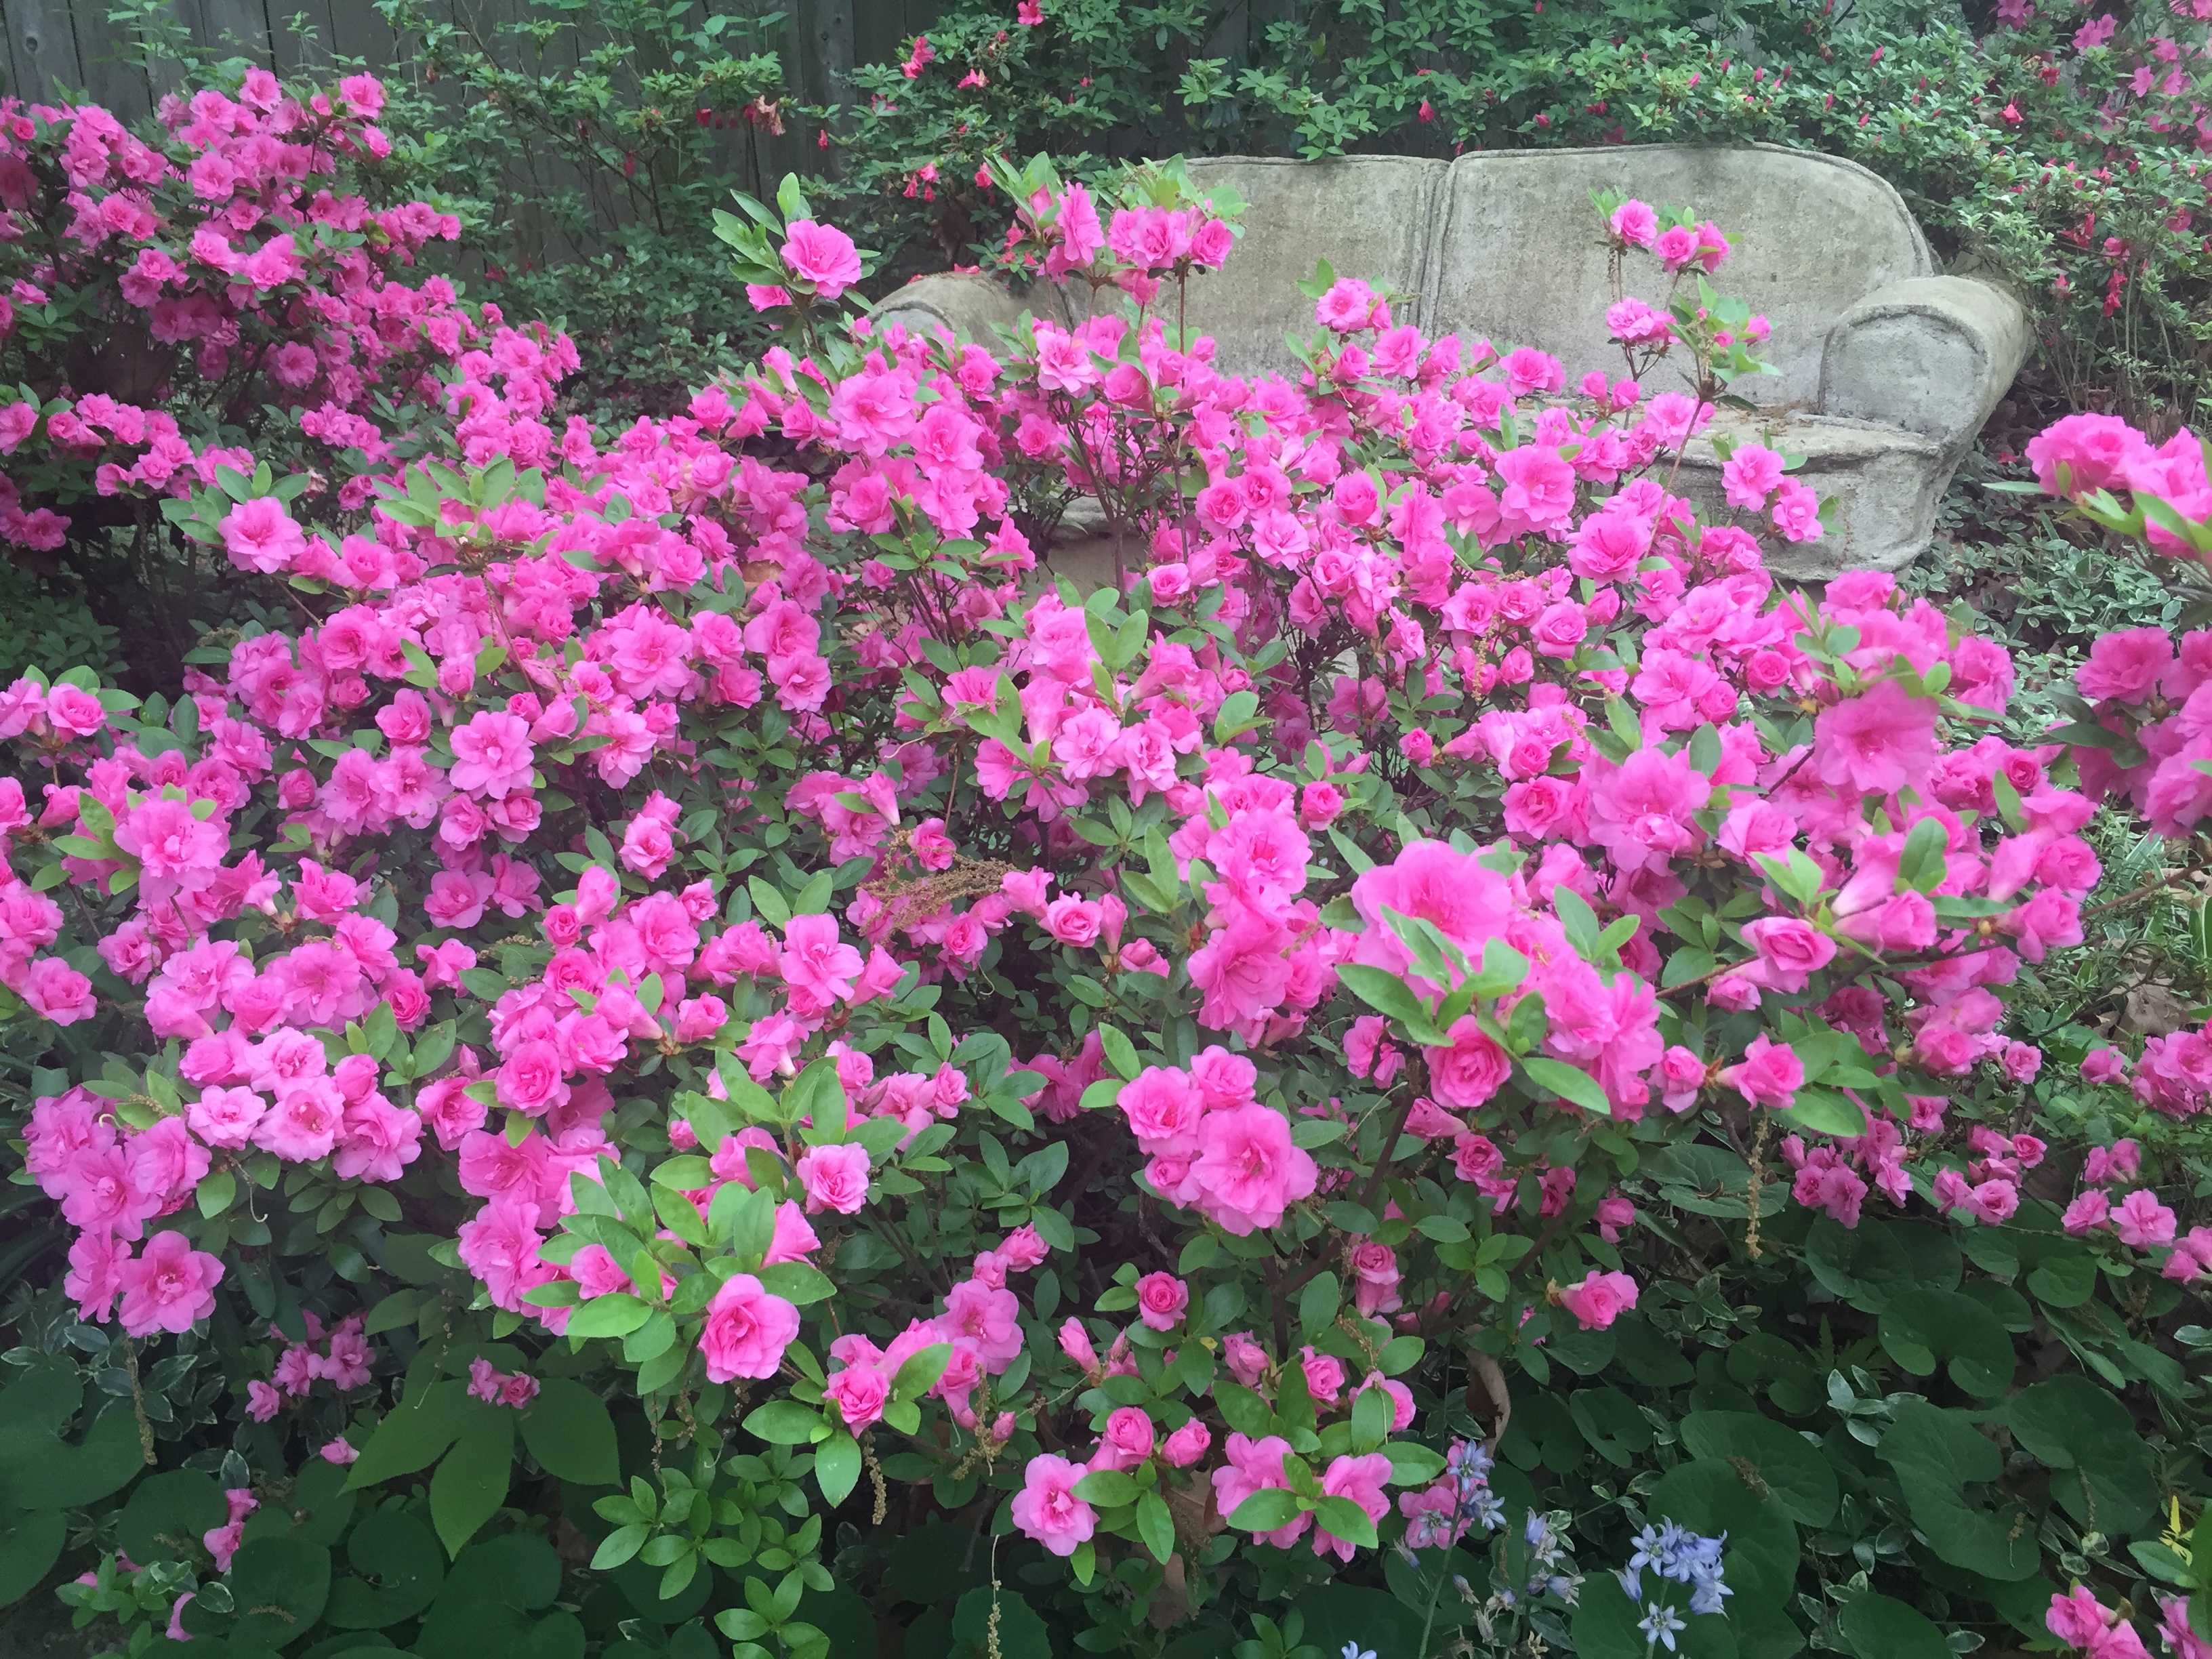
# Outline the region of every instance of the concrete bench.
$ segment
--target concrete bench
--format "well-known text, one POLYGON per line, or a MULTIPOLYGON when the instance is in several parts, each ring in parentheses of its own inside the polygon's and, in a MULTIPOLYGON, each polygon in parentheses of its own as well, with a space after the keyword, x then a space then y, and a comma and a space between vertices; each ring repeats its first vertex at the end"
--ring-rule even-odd
MULTIPOLYGON (((1604 331, 1608 255, 1590 191, 1611 188, 1716 222, 1734 249, 1713 283, 1770 319, 1768 356, 1780 373, 1737 382, 1759 413, 1722 412, 1715 428, 1804 457, 1801 477, 1838 509, 1820 542, 1773 548, 1778 572, 1809 580, 1849 568, 1898 568, 1927 546, 1942 491, 2020 368, 2030 341, 2026 315, 2013 295, 1990 283, 1936 273, 1924 236, 1893 188, 1856 163, 1788 148, 1662 145, 1473 154, 1453 161, 1369 155, 1315 162, 1228 156, 1188 163, 1201 189, 1219 182, 1244 198, 1243 235, 1224 270, 1191 283, 1188 320, 1218 342, 1219 363, 1228 373, 1298 374, 1284 334, 1314 332, 1313 304, 1297 290, 1320 260, 1403 295, 1395 314, 1435 335, 1485 336, 1500 349, 1531 345, 1559 356, 1572 384, 1594 368, 1620 374, 1624 360, 1604 331)), ((991 342, 993 326, 1011 327, 1024 309, 1067 321, 1068 293, 1040 283, 1018 296, 988 276, 951 274, 920 278, 878 305, 878 316, 991 342)), ((1674 487, 1717 514, 1724 511, 1717 462, 1703 440, 1693 443, 1674 487)), ((1657 303, 1666 281, 1653 261, 1630 261, 1630 290, 1657 303)), ((1646 378, 1647 392, 1687 389, 1664 361, 1646 378)))

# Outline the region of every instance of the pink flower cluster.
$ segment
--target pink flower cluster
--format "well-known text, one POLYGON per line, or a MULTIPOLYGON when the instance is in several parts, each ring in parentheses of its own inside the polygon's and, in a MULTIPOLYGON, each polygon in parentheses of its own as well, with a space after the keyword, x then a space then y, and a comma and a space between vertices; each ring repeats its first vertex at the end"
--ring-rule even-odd
MULTIPOLYGON (((427 242, 458 237, 459 220, 418 201, 378 208, 349 186, 390 152, 374 121, 385 95, 374 76, 352 76, 301 100, 265 70, 253 69, 234 94, 212 88, 163 99, 159 113, 167 142, 146 143, 97 106, 0 105, 0 210, 9 240, 29 251, 12 288, 15 305, 89 290, 115 295, 88 313, 141 332, 155 362, 187 362, 217 406, 295 410, 306 456, 327 465, 358 450, 374 465, 390 456, 389 433, 370 416, 382 406, 438 398, 437 370, 480 383, 497 363, 520 402, 522 358, 545 356, 574 368, 574 348, 543 332, 528 341, 501 326, 496 307, 467 308, 446 279, 403 280, 427 242), (58 237, 24 242, 19 232, 32 224, 56 228, 58 237)), ((252 472, 250 451, 193 443, 167 410, 139 407, 95 386, 45 402, 26 398, 0 406, 0 450, 24 470, 0 474, 0 538, 31 550, 60 546, 72 523, 63 505, 84 495, 181 496, 214 483, 218 466, 252 472), (82 487, 55 489, 55 477, 82 480, 82 487)), ((302 550, 273 504, 241 507, 224 533, 234 558, 250 569, 277 569, 302 550)), ((370 495, 366 477, 352 477, 337 490, 340 504, 358 508, 370 495)), ((0 300, 0 334, 14 328, 13 305, 0 300)))
MULTIPOLYGON (((823 1396, 835 1403, 848 1429, 858 1434, 880 1419, 902 1366, 921 1351, 942 1344, 951 1349, 947 1362, 928 1394, 943 1401, 955 1420, 973 1432, 980 1428, 970 1399, 983 1378, 1004 1373, 1023 1351, 1019 1297, 1006 1287, 1009 1275, 1042 1266, 1050 1250, 1032 1228, 1025 1225, 1012 1231, 997 1248, 976 1255, 969 1278, 953 1285, 943 1298, 943 1311, 932 1319, 914 1321, 887 1345, 880 1346, 864 1335, 848 1333, 830 1343, 830 1356, 842 1365, 824 1382, 823 1396)), ((1002 1443, 1012 1431, 1011 1418, 992 1426, 989 1437, 1002 1443)))
MULTIPOLYGON (((349 1317, 325 1333, 319 1317, 310 1310, 303 1313, 307 1340, 287 1345, 267 1382, 256 1377, 247 1382, 247 1413, 257 1423, 272 1421, 289 1398, 304 1401, 317 1380, 326 1380, 341 1394, 360 1388, 371 1379, 373 1358, 361 1316, 349 1317)), ((282 1331, 272 1325, 270 1337, 283 1340, 282 1331)))

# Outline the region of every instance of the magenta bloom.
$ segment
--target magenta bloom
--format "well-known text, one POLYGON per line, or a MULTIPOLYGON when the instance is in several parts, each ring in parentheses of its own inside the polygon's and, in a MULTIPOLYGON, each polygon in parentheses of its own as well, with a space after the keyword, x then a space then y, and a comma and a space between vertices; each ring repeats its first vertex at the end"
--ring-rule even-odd
POLYGON ((738 1273, 724 1283, 711 1302, 699 1341, 709 1381, 720 1382, 739 1378, 758 1380, 775 1376, 789 1343, 798 1336, 800 1322, 798 1310, 791 1303, 768 1291, 756 1276, 738 1273))
POLYGON ((1632 1279, 1624 1273, 1601 1273, 1592 1270, 1581 1283, 1560 1289, 1558 1300, 1587 1329, 1607 1328, 1622 1313, 1636 1307, 1638 1289, 1632 1279))
POLYGON ((1203 1421, 1194 1418, 1169 1435, 1162 1444, 1161 1455, 1173 1468, 1188 1468, 1200 1461, 1211 1448, 1211 1432, 1203 1421))
POLYGON ((1448 1034, 1453 1042, 1449 1048, 1432 1048, 1423 1050, 1430 1069, 1431 1086, 1435 1100, 1443 1107, 1468 1109, 1482 1105, 1493 1096, 1510 1075, 1511 1060, 1504 1050, 1483 1032, 1472 1016, 1456 1021, 1448 1034))
POLYGON ((273 495, 240 503, 230 509, 217 528, 232 562, 240 569, 266 574, 287 568, 306 549, 306 538, 299 525, 290 518, 283 501, 273 495))
POLYGON ((1073 1487, 1089 1470, 1058 1455, 1045 1454, 1031 1458, 1024 1471, 1024 1489, 1012 1499, 1012 1517, 1017 1528, 1057 1556, 1066 1558, 1093 1536, 1097 1516, 1090 1504, 1074 1495, 1073 1487))
POLYGON ((1884 680, 1857 697, 1847 699, 1820 714, 1815 720, 1812 761, 1822 781, 1858 794, 1891 794, 1904 787, 1923 786, 1938 756, 1935 735, 1936 708, 1933 701, 1913 698, 1895 681, 1884 680))
POLYGON ((1794 1103, 1796 1091, 1803 1085, 1805 1074, 1802 1062, 1789 1045, 1774 1043, 1763 1031, 1753 1037, 1741 1062, 1721 1071, 1717 1080, 1735 1088, 1750 1105, 1786 1108, 1794 1103))
POLYGON ((793 916, 787 926, 781 967, 787 983, 824 1006, 849 997, 865 962, 857 950, 841 942, 836 918, 823 915, 793 916))
MULTIPOLYGON (((1389 1456, 1378 1452, 1360 1455, 1341 1455, 1334 1459, 1322 1478, 1322 1490, 1327 1496, 1348 1498, 1358 1504, 1372 1522, 1379 1523, 1389 1514, 1389 1502, 1384 1492, 1393 1470, 1389 1456)), ((1340 1560, 1349 1562, 1356 1547, 1352 1542, 1333 1536, 1317 1523, 1312 1542, 1316 1555, 1335 1554, 1340 1560)))
POLYGON ((785 266, 799 280, 812 284, 821 298, 833 300, 861 278, 860 258, 851 238, 837 228, 800 219, 787 225, 787 238, 780 251, 785 266))
POLYGON ((1162 1333, 1176 1330, 1189 1302, 1189 1289, 1181 1279, 1162 1271, 1141 1276, 1135 1285, 1140 1322, 1149 1328, 1162 1333))
POLYGON ((857 1142, 809 1147, 799 1155, 794 1170, 805 1192, 805 1208, 810 1214, 829 1210, 842 1214, 857 1213, 866 1203, 870 1162, 867 1149, 857 1142))
POLYGON ((2147 458, 2148 447, 2142 434, 2117 416, 2078 413, 2062 419, 2027 443, 2026 455, 2046 493, 2062 494, 2058 471, 2066 469, 2065 492, 2075 496, 2124 483, 2128 467, 2140 458, 2147 458))
POLYGON ((185 1235, 171 1229, 150 1237, 139 1259, 123 1263, 119 1274, 121 1300, 118 1312, 125 1331, 134 1337, 160 1330, 181 1334, 215 1310, 214 1286, 223 1278, 223 1264, 212 1254, 194 1250, 185 1235))
POLYGON ((1614 209, 1610 217, 1610 226, 1615 235, 1626 242, 1644 248, 1650 248, 1658 234, 1656 215, 1652 208, 1640 200, 1631 198, 1614 209))
POLYGON ((2146 698, 2175 661, 2172 641, 2166 629, 2155 626, 2105 633, 2093 643, 2088 660, 2075 672, 2076 685, 2083 696, 2097 702, 2110 699, 2133 703, 2146 698))
POLYGON ((2153 1192, 2145 1188, 2129 1194, 2111 1212, 2112 1224, 2122 1242, 2135 1249, 2147 1249, 2172 1243, 2176 1235, 2177 1219, 2174 1212, 2161 1204, 2153 1192))
POLYGON ((848 1429, 856 1433, 878 1421, 890 1396, 890 1381, 878 1366, 869 1364, 854 1364, 830 1376, 823 1388, 825 1397, 835 1401, 848 1429))
POLYGON ((1271 1107, 1253 1103, 1212 1113, 1202 1121, 1199 1133, 1200 1155, 1193 1172, 1199 1184, 1198 1207, 1229 1231, 1242 1236, 1279 1224, 1289 1204, 1310 1195, 1317 1184, 1318 1169, 1310 1155, 1292 1143, 1289 1122, 1271 1107))
MULTIPOLYGON (((1238 1507, 1258 1491, 1289 1487, 1283 1461, 1291 1449, 1288 1441, 1273 1435, 1255 1441, 1233 1431, 1225 1442, 1226 1463, 1211 1474, 1218 1510, 1224 1517, 1232 1517, 1238 1507)), ((1304 1533, 1314 1519, 1309 1511, 1285 1528, 1255 1534, 1258 1541, 1285 1548, 1304 1533)))
POLYGON ((451 739, 454 760, 448 779, 455 789, 494 799, 530 786, 533 757, 527 724, 516 714, 485 710, 453 732, 451 739))

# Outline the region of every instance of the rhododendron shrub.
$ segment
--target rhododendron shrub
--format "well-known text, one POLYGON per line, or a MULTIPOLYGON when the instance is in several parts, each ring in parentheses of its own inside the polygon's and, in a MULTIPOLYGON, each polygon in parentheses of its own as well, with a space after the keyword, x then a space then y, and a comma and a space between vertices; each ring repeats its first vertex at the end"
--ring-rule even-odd
MULTIPOLYGON (((867 1607, 948 1598, 952 1637, 1146 1653, 1358 1640, 1427 1658, 1509 1606, 1591 1655, 1802 1646, 1799 1548, 1850 1503, 1884 1518, 1883 1583, 1946 1570, 1975 1623, 2018 1622, 2027 1580, 2136 1571, 2108 1552, 2202 1476, 2179 1455, 2159 1486, 2127 1406, 2084 1374, 2015 1384, 2012 1331, 2036 1330, 2178 1414, 2202 1408, 2177 1328, 2212 1267, 2184 1139, 2126 1136, 2129 1073, 2188 1131, 2206 1104, 2183 1044, 2084 1066, 2066 1119, 2027 1103, 2047 1055, 2007 1028, 2008 988, 2082 937, 2094 787, 2063 743, 2006 740, 2007 654, 1878 574, 1792 593, 1765 573, 1764 550, 1820 527, 1786 453, 1721 436, 1730 507, 1701 516, 1668 483, 1763 329, 1721 295, 1729 240, 1692 210, 1615 201, 1597 224, 1664 305, 1615 303, 1620 363, 1577 365, 1398 320, 1395 295, 1325 273, 1299 380, 1230 379, 1173 325, 1180 285, 1225 256, 1224 217, 1162 168, 1097 201, 1034 163, 1023 172, 1024 251, 1091 294, 1085 322, 981 343, 824 321, 860 256, 795 190, 748 208, 747 257, 802 313, 787 346, 666 419, 561 436, 481 380, 337 540, 302 523, 274 469, 226 468, 179 503, 183 532, 290 594, 287 624, 206 641, 176 693, 142 702, 75 674, 25 676, 0 699, 18 770, 1 786, 0 1008, 46 1047, 22 1164, 70 1237, 51 1327, 131 1355, 223 1353, 226 1486, 197 1469, 216 1545, 105 1558, 68 1596, 199 1638, 262 1640, 254 1542, 326 1552, 301 1519, 225 1516, 222 1491, 380 1493, 465 1577, 550 1478, 601 1583, 664 1631, 705 1603, 740 1654, 864 1650, 867 1607), (1121 580, 1086 594, 1038 565, 1049 520, 1075 494, 1099 497, 1121 548, 1121 580), (2001 1486, 1991 1413, 2051 1478, 2032 1501, 2001 1486), (1623 1573, 1587 1587, 1563 1569, 1553 1510, 1623 1573), (1762 1407, 1829 1433, 1826 1458, 1762 1407)), ((1847 1622, 1895 1599, 1855 1584, 1847 1622)))

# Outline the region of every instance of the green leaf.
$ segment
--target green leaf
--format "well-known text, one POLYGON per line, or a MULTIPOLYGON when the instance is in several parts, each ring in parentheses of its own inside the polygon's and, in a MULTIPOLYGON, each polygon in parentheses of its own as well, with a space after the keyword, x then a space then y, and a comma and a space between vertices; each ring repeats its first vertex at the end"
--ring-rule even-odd
POLYGON ((1135 1520, 1139 1538, 1157 1561, 1164 1566, 1175 1552, 1176 1538, 1172 1516, 1163 1497, 1156 1491, 1147 1490, 1138 1498, 1135 1520))
POLYGON ((1382 1448, 1392 1464, 1391 1485, 1399 1486, 1419 1486, 1432 1482, 1446 1468, 1444 1457, 1431 1449, 1413 1442, 1394 1441, 1382 1448))
POLYGON ((1141 1063, 1135 1048, 1127 1036, 1114 1025, 1102 1022, 1097 1028, 1106 1059, 1118 1077, 1124 1079, 1133 1079, 1141 1068, 1141 1063))
POLYGON ((1556 1096, 1600 1116, 1611 1116, 1612 1107, 1601 1085, 1587 1073, 1563 1062, 1534 1055, 1523 1056, 1517 1063, 1540 1095, 1556 1096))
POLYGON ((422 1522, 403 1509, 394 1508, 375 1510, 354 1527, 347 1540, 349 1559, 358 1577, 342 1578, 331 1585, 325 1617, 329 1624, 339 1629, 378 1629, 415 1616, 430 1605, 444 1580, 444 1559, 435 1537, 422 1522))
POLYGON ((1913 1287, 1915 1281, 1911 1262, 1902 1244, 1887 1224, 1869 1218, 1856 1229, 1845 1229, 1825 1213, 1814 1220, 1805 1247, 1805 1261, 1818 1283, 1862 1311, 1877 1314, 1892 1297, 1913 1287))
POLYGON ((1356 963, 1341 964, 1337 970, 1340 980, 1369 1006, 1413 1028, 1427 1029, 1430 1024, 1429 1010, 1402 978, 1382 969, 1356 963))
POLYGON ((611 1486, 620 1479, 614 1424, 604 1399, 585 1385, 568 1377, 541 1380, 539 1392, 520 1415, 520 1426, 525 1445, 540 1465, 560 1480, 589 1486, 611 1486))
POLYGON ((231 1170, 214 1170, 201 1181, 195 1194, 197 1205, 202 1216, 210 1219, 225 1212, 231 1206, 236 1189, 236 1177, 231 1170))
POLYGON ((635 1558, 651 1534, 651 1527, 641 1522, 618 1527, 599 1543, 590 1565, 592 1571, 609 1571, 623 1565, 635 1558))
POLYGON ((952 1351, 950 1344, 938 1343, 913 1352, 902 1364, 892 1382, 891 1397, 898 1401, 918 1400, 939 1382, 950 1361, 952 1351))
POLYGON ((1226 1379, 1216 1382, 1213 1396, 1224 1420, 1231 1428, 1255 1439, 1274 1434, 1279 1425, 1265 1400, 1255 1392, 1226 1379))
POLYGON ((300 1537, 277 1535, 250 1540, 240 1548, 232 1563, 229 1582, 233 1601, 240 1613, 228 1638, 233 1654, 282 1647, 307 1632, 323 1614, 330 1592, 331 1568, 329 1550, 300 1537))
POLYGON ((1374 1523, 1359 1505, 1348 1497, 1322 1497, 1315 1506, 1316 1525, 1329 1534, 1363 1547, 1373 1547, 1377 1540, 1374 1523))
POLYGON ((1954 1659, 1941 1630, 1923 1614, 1902 1601, 1869 1591, 1856 1596, 1844 1605, 1838 1617, 1838 1628, 1857 1659, 1954 1659))
POLYGON ((1680 1423, 1682 1444, 1695 1458, 1723 1461, 1753 1476, 1790 1519, 1809 1527, 1825 1527, 1834 1518, 1839 1501, 1838 1480, 1826 1452, 1796 1431, 1753 1412, 1698 1411, 1687 1413, 1680 1423))
POLYGON ((800 1261, 765 1264, 757 1274, 764 1290, 801 1307, 823 1301, 835 1294, 835 1283, 817 1269, 800 1261))
POLYGON ((617 1338, 629 1335, 645 1323, 653 1310, 637 1296, 616 1291, 596 1297, 579 1306, 569 1320, 566 1332, 572 1339, 617 1338))
POLYGON ((1703 1536, 1729 1535, 1723 1559, 1727 1582, 1733 1587, 1785 1602, 1794 1591, 1799 1554, 1796 1526, 1777 1500, 1730 1462, 1701 1458, 1680 1465, 1664 1474, 1652 1493, 1650 1508, 1655 1516, 1670 1518, 1703 1536))
POLYGON ((852 1435, 841 1428, 816 1450, 815 1474, 825 1500, 833 1506, 842 1502, 852 1492, 861 1472, 862 1457, 857 1443, 852 1435))
POLYGON ((432 1521, 450 1556, 455 1554, 505 1503, 512 1476, 515 1413, 508 1410, 479 1405, 478 1413, 468 1422, 432 1477, 430 1491, 432 1521))
POLYGON ((2050 1484, 2052 1498, 2086 1529, 2121 1535, 2143 1528, 2154 1518, 2160 1499, 2156 1455, 2136 1427, 2132 1413, 2112 1393, 2083 1375, 2063 1375, 2028 1386, 2005 1403, 2005 1416, 2018 1444, 2052 1470, 2050 1484))
POLYGON ((1133 1503, 1143 1489, 1131 1475, 1121 1470, 1100 1469, 1085 1474, 1076 1484, 1073 1492, 1082 1500, 1103 1508, 1116 1508, 1133 1503))
POLYGON ((1923 818, 1914 824, 1899 857, 1896 880, 1899 889, 1927 892, 1941 884, 1947 872, 1948 834, 1942 822, 1933 817, 1923 818))
POLYGON ((34 1590, 58 1559, 67 1539, 66 1513, 58 1509, 41 1509, 17 1514, 12 1521, 0 1522, 0 1608, 5 1608, 34 1590))
POLYGON ((477 1405, 459 1378, 447 1378, 428 1387, 379 1423, 345 1477, 345 1485, 357 1491, 430 1466, 469 1422, 469 1407, 477 1405))
POLYGON ((1304 1511, 1296 1496, 1285 1488, 1264 1488, 1248 1496, 1228 1518, 1228 1524, 1237 1530, 1255 1533, 1273 1532, 1292 1524, 1304 1511))
POLYGON ((769 1401, 749 1413, 744 1420, 744 1430, 770 1444, 811 1445, 824 1423, 821 1413, 789 1398, 769 1401))
POLYGON ((1334 1325, 1340 1300, 1340 1287, 1334 1273, 1324 1271, 1310 1280, 1300 1292, 1297 1307, 1300 1330, 1309 1340, 1316 1339, 1334 1325))
POLYGON ((1917 1288, 1891 1298, 1879 1316, 1881 1344, 1902 1368, 1917 1377, 1932 1375, 1939 1360, 1948 1360, 1948 1376, 1957 1386, 1982 1399, 1993 1399, 2005 1393, 2015 1370, 2013 1341, 1994 1314, 1980 1302, 1957 1291, 1917 1288))
POLYGON ((1897 1404, 1891 1425, 1876 1449, 1876 1455, 1893 1466, 1914 1521, 1942 1561, 2002 1582, 2033 1576, 2040 1561, 2034 1518, 2014 1499, 1984 1500, 1972 1490, 1996 1481, 2002 1470, 2003 1456, 1966 1414, 1909 1398, 1897 1404))
POLYGON ((200 1548, 203 1534, 224 1523, 228 1511, 222 1490, 210 1476, 189 1468, 176 1468, 149 1475, 133 1490, 117 1525, 116 1540, 125 1553, 142 1564, 191 1560, 200 1548))
POLYGON ((993 1588, 988 1584, 965 1592, 955 1605, 951 1630, 956 1651, 981 1656, 990 1653, 994 1621, 999 1659, 1055 1659, 1056 1651, 1048 1626, 1022 1595, 1010 1587, 993 1588))
POLYGON ((1863 1109, 1844 1095, 1825 1089, 1810 1087, 1799 1090, 1793 1104, 1779 1114, 1786 1123, 1800 1130, 1843 1138, 1858 1138, 1867 1134, 1867 1119, 1863 1109))

